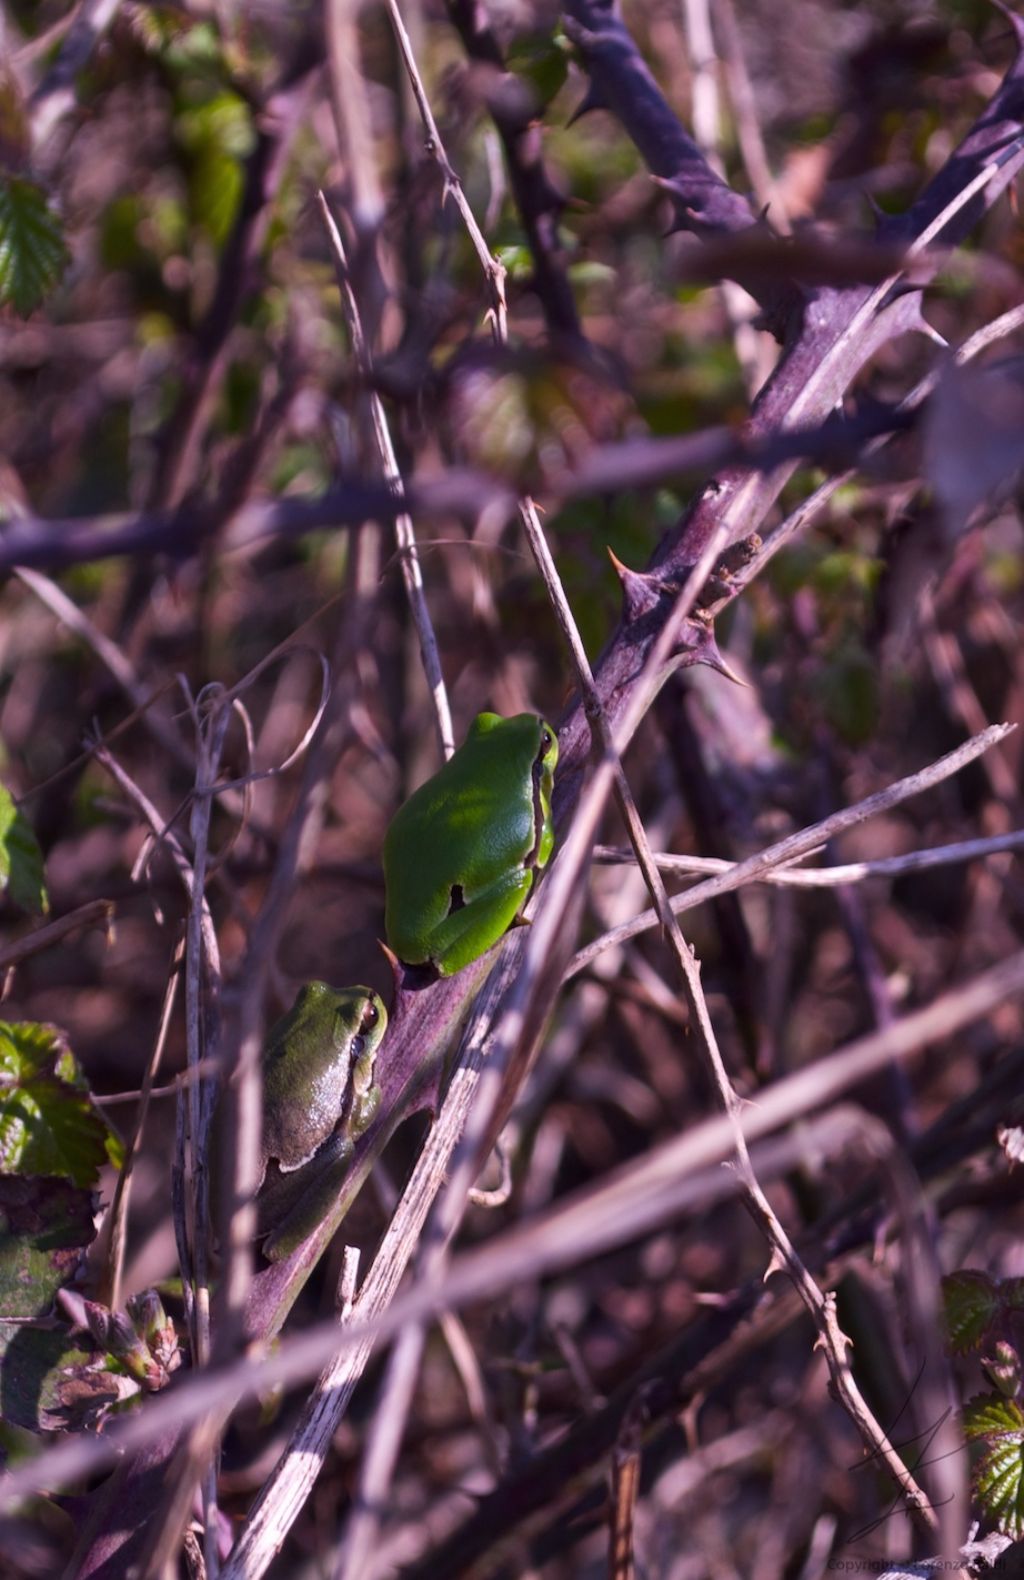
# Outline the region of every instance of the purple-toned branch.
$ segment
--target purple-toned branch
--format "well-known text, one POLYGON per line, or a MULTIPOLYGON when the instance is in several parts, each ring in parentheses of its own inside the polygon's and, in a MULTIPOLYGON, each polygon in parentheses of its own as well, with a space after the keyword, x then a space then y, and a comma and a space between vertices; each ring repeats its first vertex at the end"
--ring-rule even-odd
MULTIPOLYGON (((897 270, 890 283, 825 286, 807 292, 801 312, 792 314, 780 363, 755 402, 744 432, 749 442, 825 421, 879 347, 911 330, 929 332, 921 311, 920 270, 929 263, 925 246, 959 240, 989 209, 1024 163, 1024 33, 1017 25, 1018 54, 978 122, 903 218, 883 231, 882 241, 898 240, 911 251, 917 248, 914 289, 897 270)), ((741 230, 752 222, 749 209, 710 170, 666 102, 609 0, 571 0, 570 11, 598 103, 611 107, 655 173, 667 177, 699 234, 741 230)), ((675 600, 694 564, 757 531, 796 465, 795 460, 754 475, 748 465, 725 467, 708 480, 692 506, 658 546, 647 570, 656 577, 657 598, 628 609, 599 666, 599 684, 606 713, 614 720, 627 705, 635 678, 675 611, 675 600)), ((589 728, 578 704, 563 725, 559 804, 564 809, 574 802, 589 747, 589 728)), ((703 649, 680 644, 677 662, 699 662, 703 649)))

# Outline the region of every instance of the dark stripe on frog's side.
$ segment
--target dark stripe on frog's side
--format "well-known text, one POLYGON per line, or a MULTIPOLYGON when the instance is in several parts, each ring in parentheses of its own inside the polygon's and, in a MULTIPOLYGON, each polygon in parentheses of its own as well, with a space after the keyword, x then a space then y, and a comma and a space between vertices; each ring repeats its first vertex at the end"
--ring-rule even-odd
POLYGON ((543 760, 551 738, 546 727, 542 728, 540 748, 532 766, 533 840, 531 848, 525 857, 523 865, 527 867, 535 867, 545 818, 542 802, 542 784, 545 768, 543 760))

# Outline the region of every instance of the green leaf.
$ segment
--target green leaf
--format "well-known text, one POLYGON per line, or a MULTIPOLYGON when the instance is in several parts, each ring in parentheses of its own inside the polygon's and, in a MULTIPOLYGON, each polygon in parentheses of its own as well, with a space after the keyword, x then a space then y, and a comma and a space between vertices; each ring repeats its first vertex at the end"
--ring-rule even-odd
POLYGON ((30 1178, 0 1175, 0 1317, 24 1320, 49 1315, 59 1288, 76 1282, 82 1271, 86 1252, 95 1236, 93 1192, 52 1177, 30 1178))
POLYGON ((46 1330, 22 1324, 0 1323, 0 1407, 4 1420, 33 1431, 46 1431, 96 1429, 122 1400, 138 1394, 136 1384, 108 1372, 94 1351, 83 1349, 73 1341, 65 1328, 46 1330))
POLYGON ((617 284, 618 276, 612 267, 596 260, 580 260, 582 261, 570 264, 567 272, 570 282, 576 287, 600 286, 613 287, 617 284))
POLYGON ((942 1279, 946 1319, 952 1351, 963 1354, 975 1349, 981 1344, 990 1326, 998 1317, 1002 1308, 999 1288, 993 1279, 983 1272, 974 1270, 961 1270, 942 1279))
POLYGON ((194 217, 218 246, 224 242, 234 222, 242 196, 244 181, 242 162, 254 147, 256 136, 249 107, 241 97, 229 92, 222 92, 185 111, 178 121, 178 135, 192 157, 189 184, 191 206, 194 217))
POLYGON ((217 27, 212 22, 202 22, 177 33, 168 43, 164 57, 169 68, 178 73, 186 73, 206 69, 220 70, 222 63, 222 47, 217 27))
POLYGON ((206 230, 217 245, 221 245, 229 233, 239 206, 243 185, 242 171, 238 162, 215 144, 211 143, 203 148, 195 163, 191 174, 190 187, 193 211, 197 220, 206 230))
POLYGON ((510 244, 495 248, 495 255, 513 281, 528 281, 533 275, 533 256, 526 244, 510 244))
POLYGON ((34 1023, 0 1023, 0 1174, 59 1176, 87 1189, 95 1185, 103 1161, 120 1162, 120 1142, 90 1102, 87 1085, 65 1040, 55 1027, 34 1023))
POLYGON ((964 1430, 967 1441, 977 1441, 992 1436, 1001 1436, 1007 1433, 1019 1433, 1024 1440, 1024 1412, 1019 1404, 999 1394, 977 1395, 966 1403, 964 1411, 964 1430))
POLYGON ((513 40, 509 46, 506 57, 507 70, 514 73, 534 91, 536 113, 556 95, 565 82, 568 74, 570 54, 570 45, 565 35, 547 31, 528 33, 513 40))
POLYGON ((0 305, 11 305, 20 316, 28 317, 60 280, 70 260, 60 220, 50 207, 44 190, 36 183, 20 177, 0 177, 0 305))
POLYGON ((815 565, 811 579, 813 586, 827 597, 837 599, 848 592, 861 593, 871 591, 878 578, 877 564, 868 554, 847 550, 835 550, 823 556, 815 565))
POLYGON ((964 1417, 965 1434, 969 1441, 982 1442, 984 1451, 975 1468, 973 1479, 975 1494, 986 1515, 997 1522, 1001 1530, 1017 1541, 1024 1535, 1024 1412, 1018 1402, 991 1394, 971 1400, 965 1408, 964 1417))
POLYGON ((0 784, 0 893, 6 891, 13 902, 24 910, 43 914, 49 910, 49 901, 44 879, 44 867, 42 854, 32 829, 5 787, 0 784))
POLYGON ((853 637, 842 641, 822 666, 815 680, 815 690, 830 723, 850 746, 862 745, 871 739, 877 727, 879 703, 879 675, 876 661, 853 637))

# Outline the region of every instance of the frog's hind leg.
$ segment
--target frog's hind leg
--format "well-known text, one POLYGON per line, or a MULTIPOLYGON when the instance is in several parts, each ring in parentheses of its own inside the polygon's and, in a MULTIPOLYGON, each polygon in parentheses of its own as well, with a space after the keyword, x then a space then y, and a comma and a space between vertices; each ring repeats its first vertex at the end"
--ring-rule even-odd
POLYGON ((326 1141, 312 1161, 304 1167, 313 1170, 312 1177, 303 1170, 302 1187, 286 1209, 282 1209, 263 1246, 264 1255, 271 1261, 277 1261, 290 1254, 332 1211, 347 1174, 354 1145, 350 1137, 337 1133, 326 1141))
POLYGON ((434 932, 432 954, 442 975, 452 975, 476 959, 512 926, 531 891, 534 877, 532 869, 511 874, 489 885, 486 891, 466 902, 460 889, 448 917, 434 932), (481 948, 481 939, 489 940, 481 948))

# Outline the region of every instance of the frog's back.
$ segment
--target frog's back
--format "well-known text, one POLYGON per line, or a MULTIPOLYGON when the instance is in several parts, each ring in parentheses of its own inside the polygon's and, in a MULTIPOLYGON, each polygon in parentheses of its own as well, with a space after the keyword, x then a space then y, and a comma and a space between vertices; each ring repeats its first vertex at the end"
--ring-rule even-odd
POLYGON ((540 722, 535 714, 521 714, 509 719, 487 712, 477 716, 461 748, 440 770, 409 797, 393 818, 385 838, 383 854, 387 896, 387 929, 389 938, 402 937, 404 916, 414 913, 425 928, 439 924, 450 913, 453 884, 466 891, 529 852, 535 839, 532 775, 538 749, 540 722))
POLYGON ((335 1013, 341 995, 323 982, 305 983, 289 1013, 273 1028, 265 1050, 263 1072, 264 1142, 266 1158, 277 1158, 285 1171, 300 1167, 332 1132, 343 1107, 348 1081, 348 1055, 344 1049, 334 1049, 332 1035, 335 1013))

